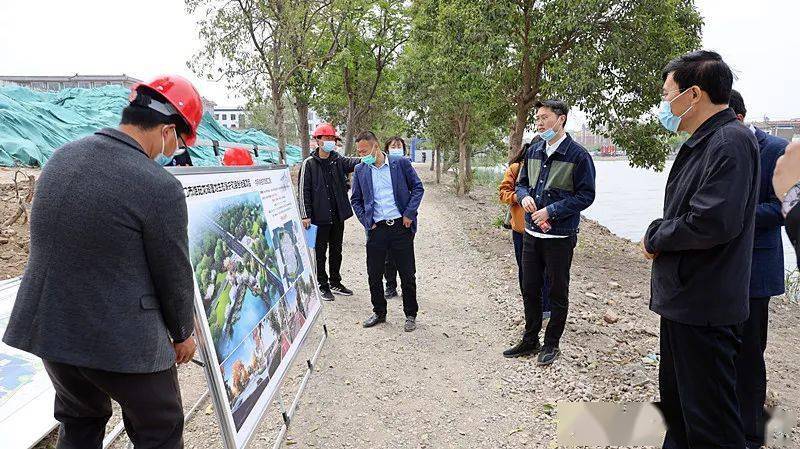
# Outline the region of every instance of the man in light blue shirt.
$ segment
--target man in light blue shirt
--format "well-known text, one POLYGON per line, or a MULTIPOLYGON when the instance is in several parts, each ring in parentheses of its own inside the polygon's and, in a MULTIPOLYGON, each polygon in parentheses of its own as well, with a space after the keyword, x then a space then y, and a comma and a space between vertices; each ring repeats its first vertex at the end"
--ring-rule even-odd
POLYGON ((382 282, 385 270, 385 260, 390 252, 396 263, 401 281, 404 313, 406 318, 404 329, 408 332, 415 330, 418 307, 416 295, 414 237, 417 227, 417 213, 424 191, 421 181, 407 158, 398 156, 388 156, 381 151, 377 138, 372 132, 364 132, 357 137, 356 144, 363 162, 356 166, 352 187, 351 204, 356 215, 367 231, 367 268, 372 305, 374 314, 363 323, 364 327, 371 327, 386 321, 387 305, 382 282))
POLYGON ((374 195, 373 204, 374 211, 373 216, 376 222, 399 219, 402 217, 396 205, 393 190, 391 172, 388 159, 384 156, 381 166, 376 166, 377 162, 369 165, 373 186, 373 191, 374 195))

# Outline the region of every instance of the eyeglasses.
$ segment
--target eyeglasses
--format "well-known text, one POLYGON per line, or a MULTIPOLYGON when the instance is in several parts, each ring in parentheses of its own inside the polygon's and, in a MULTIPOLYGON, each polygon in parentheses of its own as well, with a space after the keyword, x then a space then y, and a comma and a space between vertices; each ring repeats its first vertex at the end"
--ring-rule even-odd
POLYGON ((688 88, 684 89, 682 89, 678 88, 670 91, 662 91, 661 96, 662 100, 666 100, 667 97, 671 94, 675 92, 682 92, 688 90, 688 88))

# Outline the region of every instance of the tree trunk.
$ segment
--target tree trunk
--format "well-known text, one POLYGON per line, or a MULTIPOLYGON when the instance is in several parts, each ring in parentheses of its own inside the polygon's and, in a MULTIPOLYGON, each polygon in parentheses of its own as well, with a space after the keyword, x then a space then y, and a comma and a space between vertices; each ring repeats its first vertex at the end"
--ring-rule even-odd
POLYGON ((434 171, 435 167, 434 166, 438 152, 435 148, 431 151, 431 164, 430 171, 434 171))
POLYGON ((468 191, 468 158, 466 141, 464 132, 459 131, 458 141, 459 157, 459 173, 457 187, 457 196, 464 196, 468 191))
POLYGON ((310 155, 310 149, 308 117, 309 106, 307 100, 298 97, 295 101, 296 109, 298 117, 298 129, 300 144, 301 142, 302 156, 303 160, 310 155))
POLYGON ((286 163, 285 159, 286 139, 285 135, 286 133, 285 127, 284 110, 283 96, 276 82, 272 82, 272 97, 273 105, 275 109, 274 122, 276 129, 278 148, 280 152, 281 159, 280 163, 286 163))
POLYGON ((524 104, 518 103, 516 106, 515 121, 512 127, 511 134, 510 134, 509 160, 519 153, 522 147, 522 142, 524 135, 525 128, 527 127, 527 120, 530 110, 524 104))
POLYGON ((441 160, 442 156, 441 154, 441 150, 437 149, 434 149, 432 154, 432 158, 436 160, 436 183, 438 184, 440 183, 441 175, 441 160))
POLYGON ((355 103, 352 99, 348 101, 348 106, 346 122, 346 131, 344 139, 344 154, 350 156, 353 152, 353 141, 355 137, 354 133, 356 124, 356 107, 355 103))
POLYGON ((462 196, 466 195, 469 191, 470 169, 468 144, 467 140, 468 136, 468 128, 469 118, 463 113, 456 121, 457 129, 458 155, 458 172, 457 195, 462 196))
POLYGON ((473 150, 472 146, 468 144, 467 147, 467 161, 466 159, 467 167, 467 180, 468 190, 472 186, 473 176, 472 166, 473 150))

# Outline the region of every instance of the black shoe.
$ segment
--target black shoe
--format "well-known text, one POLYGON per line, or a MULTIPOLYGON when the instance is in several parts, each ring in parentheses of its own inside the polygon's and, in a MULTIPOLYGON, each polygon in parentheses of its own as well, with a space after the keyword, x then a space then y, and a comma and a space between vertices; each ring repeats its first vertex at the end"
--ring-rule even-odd
POLYGON ((541 351, 538 356, 537 363, 539 366, 543 366, 552 364, 560 355, 560 351, 558 347, 550 346, 545 346, 541 351))
POLYGON ((320 290, 321 296, 324 301, 334 301, 334 297, 330 289, 328 288, 320 288, 320 290))
POLYGON ((507 358, 512 358, 524 356, 538 353, 541 349, 541 344, 537 341, 534 343, 530 343, 522 341, 513 347, 508 349, 503 352, 503 356, 507 358))
POLYGON ((389 299, 394 298, 399 296, 396 288, 388 288, 388 286, 385 290, 385 299, 389 299))
POLYGON ((404 331, 407 332, 411 332, 415 330, 416 328, 416 317, 408 316, 407 315, 404 327, 404 331))
POLYGON ((363 324, 364 329, 365 328, 369 328, 374 326, 380 323, 382 323, 386 322, 386 317, 384 316, 380 316, 376 314, 374 314, 366 320, 363 324))
POLYGON ((335 294, 343 296, 351 296, 353 295, 353 291, 347 288, 340 283, 338 284, 332 284, 331 287, 331 291, 335 294))

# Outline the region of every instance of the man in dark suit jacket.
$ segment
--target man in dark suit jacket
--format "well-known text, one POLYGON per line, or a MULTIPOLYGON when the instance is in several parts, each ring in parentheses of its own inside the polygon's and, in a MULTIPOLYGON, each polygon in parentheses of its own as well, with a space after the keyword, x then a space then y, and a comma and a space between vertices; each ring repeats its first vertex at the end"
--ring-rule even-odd
POLYGON ((384 275, 387 253, 391 252, 400 275, 404 311, 406 318, 404 329, 407 333, 415 330, 418 307, 416 295, 414 241, 413 236, 417 229, 417 214, 424 192, 423 185, 409 160, 404 157, 388 156, 381 151, 379 142, 374 133, 367 131, 359 135, 356 140, 358 151, 363 161, 356 166, 352 189, 351 202, 354 212, 367 231, 366 254, 370 293, 374 314, 363 323, 364 327, 371 327, 386 320, 386 301, 382 280, 384 275))
POLYGON ((11 346, 40 356, 56 390, 55 418, 61 422, 58 449, 101 449, 107 421, 112 413, 110 398, 121 404, 127 433, 137 448, 182 448, 183 413, 175 363, 188 363, 194 354, 194 292, 192 270, 188 255, 187 209, 182 185, 161 166, 169 162, 183 140, 191 146, 203 111, 200 96, 186 80, 178 77, 164 77, 148 85, 134 87, 132 103, 124 109, 119 129, 106 129, 57 149, 41 172, 31 214, 31 240, 30 257, 3 341, 11 346))
MULTIPOLYGON (((742 344, 736 361, 737 375, 737 393, 748 448, 759 448, 765 444, 766 417, 763 409, 766 396, 766 368, 764 358, 768 332, 769 302, 770 298, 784 293, 784 269, 783 249, 780 231, 784 221, 781 211, 781 203, 776 196, 771 181, 776 163, 788 144, 786 140, 770 135, 750 125, 750 129, 758 141, 760 156, 760 171, 759 195, 755 213, 755 225, 750 286, 749 316, 743 327, 742 344)), ((733 89, 729 104, 736 114, 738 119, 743 122, 746 115, 746 108, 741 94, 733 89)))

